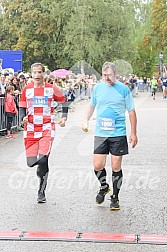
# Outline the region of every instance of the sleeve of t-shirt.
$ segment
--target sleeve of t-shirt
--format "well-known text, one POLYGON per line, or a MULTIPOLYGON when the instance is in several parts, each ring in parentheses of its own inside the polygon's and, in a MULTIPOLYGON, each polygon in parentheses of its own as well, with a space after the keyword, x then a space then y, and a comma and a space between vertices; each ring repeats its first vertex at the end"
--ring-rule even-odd
POLYGON ((96 90, 95 86, 92 92, 90 101, 90 105, 95 107, 96 105, 96 96, 95 95, 96 91, 94 90, 96 90))
POLYGON ((60 102, 62 103, 66 101, 66 99, 62 92, 58 89, 60 88, 57 88, 55 85, 54 88, 54 93, 53 97, 55 101, 60 102))
POLYGON ((125 102, 126 108, 129 112, 135 109, 134 102, 131 91, 129 89, 126 93, 125 98, 125 102))
POLYGON ((19 107, 26 108, 27 108, 26 97, 26 88, 24 88, 21 95, 19 105, 19 107))

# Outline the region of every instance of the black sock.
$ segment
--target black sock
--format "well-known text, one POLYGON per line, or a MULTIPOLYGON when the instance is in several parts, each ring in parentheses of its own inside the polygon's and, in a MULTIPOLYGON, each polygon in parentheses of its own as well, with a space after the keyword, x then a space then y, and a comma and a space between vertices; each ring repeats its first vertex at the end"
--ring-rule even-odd
POLYGON ((121 169, 119 172, 114 172, 113 170, 112 175, 113 189, 113 196, 114 194, 117 198, 122 184, 123 174, 121 169))
POLYGON ((37 171, 37 175, 39 178, 39 191, 43 191, 41 192, 45 191, 47 183, 48 174, 49 170, 48 163, 48 156, 39 155, 38 164, 37 171))
POLYGON ((107 187, 106 178, 106 174, 107 176, 105 168, 101 169, 103 170, 98 171, 94 170, 95 173, 101 185, 101 188, 104 189, 107 187))

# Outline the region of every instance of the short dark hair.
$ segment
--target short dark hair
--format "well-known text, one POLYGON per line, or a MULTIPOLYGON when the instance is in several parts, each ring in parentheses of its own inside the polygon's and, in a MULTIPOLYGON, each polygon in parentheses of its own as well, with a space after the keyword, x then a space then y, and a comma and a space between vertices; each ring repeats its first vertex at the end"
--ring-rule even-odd
POLYGON ((41 66, 42 67, 42 71, 45 72, 45 68, 43 64, 41 63, 40 63, 36 62, 38 63, 33 63, 31 66, 31 72, 33 68, 36 67, 41 66))
POLYGON ((23 74, 22 74, 18 77, 24 79, 25 79, 25 75, 23 74))

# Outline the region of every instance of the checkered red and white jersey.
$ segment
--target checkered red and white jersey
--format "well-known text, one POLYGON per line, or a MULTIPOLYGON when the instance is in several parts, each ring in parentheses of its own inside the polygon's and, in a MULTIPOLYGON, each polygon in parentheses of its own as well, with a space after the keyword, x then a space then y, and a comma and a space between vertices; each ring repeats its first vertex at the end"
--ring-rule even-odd
POLYGON ((20 98, 20 107, 26 108, 27 109, 28 121, 27 125, 24 128, 24 138, 40 138, 44 136, 54 137, 55 135, 55 126, 54 105, 54 101, 61 102, 65 102, 66 99, 59 89, 51 84, 47 83, 45 83, 43 87, 34 87, 34 83, 30 83, 32 84, 29 84, 24 88, 20 98))

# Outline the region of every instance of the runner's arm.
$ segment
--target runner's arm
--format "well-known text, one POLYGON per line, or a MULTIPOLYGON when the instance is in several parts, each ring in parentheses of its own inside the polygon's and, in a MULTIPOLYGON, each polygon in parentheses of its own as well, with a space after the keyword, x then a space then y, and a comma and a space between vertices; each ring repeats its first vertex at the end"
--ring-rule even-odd
POLYGON ((54 88, 54 100, 58 102, 62 103, 62 119, 63 117, 66 121, 67 120, 68 110, 69 105, 67 101, 66 102, 66 98, 60 90, 59 88, 55 87, 54 88))
POLYGON ((66 98, 58 87, 54 86, 54 97, 53 95, 54 100, 58 102, 63 103, 66 101, 66 98))
POLYGON ((82 126, 82 130, 86 132, 88 131, 88 124, 89 120, 93 114, 95 107, 90 104, 89 104, 86 111, 83 124, 82 126))
POLYGON ((129 116, 131 128, 131 132, 130 136, 129 141, 132 145, 132 149, 133 148, 137 145, 138 141, 137 136, 137 118, 135 110, 131 110, 130 112, 129 110, 129 116))

